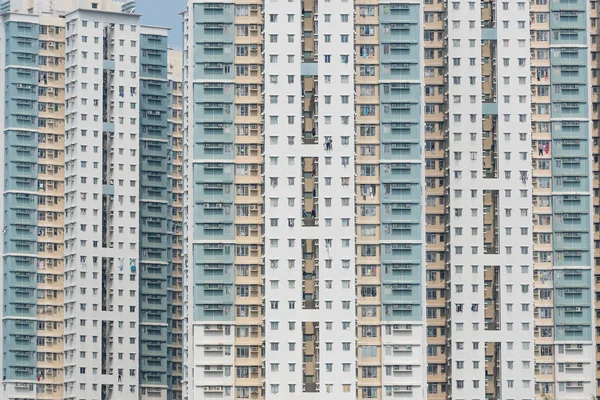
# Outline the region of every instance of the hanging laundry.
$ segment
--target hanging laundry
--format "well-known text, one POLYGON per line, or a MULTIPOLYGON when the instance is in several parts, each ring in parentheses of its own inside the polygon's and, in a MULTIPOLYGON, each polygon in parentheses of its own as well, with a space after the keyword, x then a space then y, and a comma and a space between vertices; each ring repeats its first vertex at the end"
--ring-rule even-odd
POLYGON ((549 143, 548 141, 545 145, 545 152, 547 156, 549 153, 549 143))

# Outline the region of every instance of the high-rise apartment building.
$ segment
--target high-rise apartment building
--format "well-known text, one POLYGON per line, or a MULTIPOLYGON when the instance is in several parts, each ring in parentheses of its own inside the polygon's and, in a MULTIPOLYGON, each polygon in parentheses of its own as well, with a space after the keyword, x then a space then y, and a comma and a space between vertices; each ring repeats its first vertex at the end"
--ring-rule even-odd
POLYGON ((3 350, 1 397, 12 400, 31 399, 181 399, 181 239, 181 52, 168 53, 166 28, 143 26, 132 1, 11 1, 3 2, 0 25, 4 116, 2 140, 4 150, 2 211, 3 267, 3 350))
POLYGON ((184 274, 185 288, 184 398, 327 398, 364 398, 395 397, 425 398, 426 382, 424 159, 423 102, 422 6, 416 1, 387 2, 311 1, 253 3, 190 1, 184 16, 184 274))
POLYGON ((580 399, 595 395, 596 293, 592 279, 592 248, 596 248, 598 226, 593 215, 598 196, 597 105, 597 1, 544 1, 324 1, 217 2, 193 0, 184 13, 183 79, 184 83, 184 398, 301 398, 333 396, 341 398, 580 399))
POLYGON ((183 51, 168 49, 167 28, 143 26, 132 2, 113 0, 13 0, 0 3, 0 53, 3 113, 2 214, 2 399, 114 400, 119 399, 439 399, 572 400, 598 396, 599 241, 598 202, 598 24, 596 0, 475 1, 263 0, 236 1, 190 0, 183 15, 183 51))

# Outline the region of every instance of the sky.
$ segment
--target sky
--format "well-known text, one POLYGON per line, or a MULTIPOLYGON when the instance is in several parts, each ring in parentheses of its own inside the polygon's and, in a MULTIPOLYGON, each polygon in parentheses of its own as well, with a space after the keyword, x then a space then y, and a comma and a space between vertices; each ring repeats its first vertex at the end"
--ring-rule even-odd
POLYGON ((142 24, 168 27, 172 28, 169 34, 169 47, 177 48, 181 48, 182 44, 182 37, 181 16, 178 14, 185 9, 186 0, 136 0, 136 13, 142 14, 142 24))

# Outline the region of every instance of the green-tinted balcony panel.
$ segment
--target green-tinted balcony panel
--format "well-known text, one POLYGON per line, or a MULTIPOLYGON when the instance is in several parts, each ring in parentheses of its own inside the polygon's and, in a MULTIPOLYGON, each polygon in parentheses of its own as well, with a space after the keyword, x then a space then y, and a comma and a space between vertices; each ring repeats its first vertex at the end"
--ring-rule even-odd
POLYGON ((163 96, 167 94, 168 90, 168 83, 164 81, 145 79, 140 80, 140 95, 152 95, 163 96))
POLYGON ((167 293, 167 284, 165 281, 161 281, 156 279, 147 279, 142 272, 142 277, 141 294, 144 295, 148 294, 153 295, 162 295, 167 293))
POLYGON ((391 262, 382 263, 381 276, 381 282, 384 283, 407 282, 420 282, 422 267, 420 262, 411 262, 401 261, 389 263, 391 262))
POLYGON ((166 65, 158 65, 153 63, 153 61, 148 61, 144 59, 141 62, 141 79, 167 79, 168 73, 166 65))
POLYGON ((142 308, 146 310, 161 311, 166 311, 167 304, 166 291, 164 295, 144 295, 140 296, 140 303, 142 308))
POLYGON ((553 101, 551 106, 552 108, 551 113, 551 117, 555 119, 582 119, 587 118, 588 112, 586 103, 573 101, 557 102, 553 101))
POLYGON ((5 240, 18 241, 25 241, 36 242, 37 240, 38 233, 35 226, 31 225, 19 224, 11 224, 6 226, 5 225, 6 231, 4 235, 5 240))
POLYGON ((194 79, 202 79, 225 80, 230 81, 234 79, 234 66, 233 62, 225 62, 221 60, 217 60, 213 61, 204 60, 201 62, 197 62, 194 68, 194 79))
POLYGON ((37 268, 37 258, 33 256, 5 256, 3 259, 3 268, 4 272, 19 273, 30 273, 35 275, 37 268))
POLYGON ((158 201, 168 201, 168 196, 167 189, 158 187, 146 187, 140 189, 141 193, 141 199, 149 201, 153 200, 158 201))
POLYGON ((147 94, 141 96, 141 105, 142 109, 147 110, 155 110, 166 111, 168 108, 166 92, 164 95, 153 95, 147 94))
POLYGON ((567 27, 563 27, 555 26, 550 33, 550 44, 553 46, 564 46, 580 44, 580 45, 584 45, 587 43, 587 39, 586 30, 580 29, 572 29, 567 27))
POLYGON ((146 262, 167 262, 169 258, 168 255, 168 249, 165 248, 151 247, 150 246, 146 247, 141 246, 142 255, 142 259, 146 262))
POLYGON ((5 115, 5 122, 7 127, 15 129, 29 129, 33 130, 38 128, 37 111, 36 115, 16 114, 17 113, 9 114, 5 115))
POLYGON ((585 11, 585 7, 580 9, 566 9, 562 11, 556 10, 551 13, 551 18, 549 18, 550 26, 551 30, 560 32, 563 30, 571 29, 574 30, 587 30, 587 23, 585 11))
POLYGON ((10 331, 4 330, 3 333, 6 346, 12 350, 17 351, 36 351, 37 345, 35 338, 35 328, 32 334, 23 334, 15 332, 11 330, 10 331))
POLYGON ((566 325, 591 325, 591 314, 589 306, 588 307, 582 306, 568 306, 566 307, 559 307, 555 308, 554 313, 554 321, 557 326, 566 325))
POLYGON ((38 133, 34 131, 14 130, 8 130, 8 129, 4 131, 4 139, 5 147, 26 147, 32 149, 37 149, 38 145, 38 141, 45 141, 42 139, 38 138, 38 133))
POLYGON ((39 25, 34 23, 25 22, 17 21, 8 21, 5 26, 5 33, 6 37, 15 38, 26 38, 35 39, 37 44, 37 39, 39 39, 39 25))
POLYGON ((397 102, 399 98, 403 101, 418 103, 420 100, 420 85, 417 83, 384 83, 379 85, 380 93, 380 102, 383 104, 397 102), (408 101, 407 99, 412 99, 412 101, 408 101))
POLYGON ((149 343, 164 343, 168 338, 168 327, 166 326, 149 325, 145 324, 151 321, 142 321, 142 325, 141 329, 142 339, 144 344, 149 343))
POLYGON ((409 222, 416 223, 421 223, 422 207, 420 201, 419 203, 417 198, 416 201, 410 202, 411 201, 393 202, 388 202, 383 200, 382 204, 381 221, 388 223, 405 223, 409 222))
POLYGON ((233 304, 211 304, 197 303, 197 301, 194 305, 194 321, 212 321, 216 322, 223 321, 234 321, 234 309, 233 304))
POLYGON ((590 205, 590 200, 589 196, 583 195, 564 195, 560 196, 553 196, 552 201, 553 211, 558 214, 575 212, 576 213, 588 213, 590 205))
POLYGON ((142 110, 141 113, 140 123, 142 126, 146 125, 150 126, 163 127, 168 127, 168 118, 166 110, 142 110))
POLYGON ((216 182, 229 183, 233 182, 234 176, 234 167, 232 163, 214 162, 205 162, 193 164, 194 182, 199 183, 205 183, 216 182))
POLYGON ((420 142, 420 124, 417 122, 410 122, 404 121, 402 122, 393 122, 382 124, 380 126, 380 139, 382 143, 405 142, 403 141, 420 142))
POLYGON ((159 250, 157 249, 162 249, 166 250, 167 246, 167 234, 165 233, 162 234, 158 233, 141 233, 141 244, 142 248, 147 249, 153 248, 159 250))
POLYGON ((573 157, 569 158, 559 158, 553 157, 553 165, 552 172, 555 177, 579 176, 588 175, 589 171, 589 164, 588 159, 582 158, 573 157))
POLYGON ((234 15, 234 8, 232 3, 213 3, 205 2, 203 3, 195 3, 193 6, 193 20, 199 24, 203 22, 215 22, 224 23, 229 22, 233 23, 234 15))
POLYGON ((148 310, 142 309, 140 311, 141 319, 142 323, 161 324, 167 324, 167 313, 165 312, 154 310, 148 310))
POLYGON ((143 357, 141 360, 141 367, 142 371, 155 372, 162 372, 166 370, 166 358, 151 357, 143 357))
POLYGON ((23 240, 10 240, 5 235, 4 244, 4 253, 27 254, 33 254, 37 253, 37 245, 35 239, 31 241, 23 240))
POLYGON ((552 82, 553 85, 572 84, 586 85, 588 80, 587 73, 587 69, 583 66, 579 66, 565 65, 563 66, 558 66, 554 68, 550 68, 550 80, 547 82, 552 82))
POLYGON ((141 186, 146 187, 166 187, 167 183, 167 177, 166 173, 162 173, 142 171, 141 174, 141 186))
MULTIPOLYGON (((161 49, 141 48, 141 49, 140 63, 143 71, 143 66, 148 65, 154 65, 164 67, 167 65, 167 48, 161 49)), ((166 74, 166 67, 165 71, 166 74)))
POLYGON ((168 37, 166 36, 147 34, 140 34, 140 49, 149 49, 167 51, 168 49, 168 37))
POLYGON ((578 10, 582 11, 586 10, 586 6, 587 2, 584 0, 558 0, 550 3, 550 11, 571 11, 578 10))
POLYGON ((571 158, 583 158, 587 157, 589 147, 589 143, 587 140, 579 139, 554 139, 552 143, 552 155, 554 159, 571 158))
MULTIPOLYGON (((235 26, 232 21, 225 21, 221 22, 217 19, 200 23, 198 20, 194 26, 194 32, 195 42, 200 46, 204 43, 216 43, 214 42, 230 43, 234 43, 234 34, 235 26)), ((249 26, 248 28, 248 34, 249 32, 249 26)))
POLYGON ((9 82, 16 87, 16 85, 21 84, 21 88, 27 88, 27 84, 30 88, 32 86, 36 88, 36 95, 37 93, 37 89, 39 73, 38 71, 25 68, 21 68, 12 66, 12 67, 7 69, 5 77, 7 83, 9 82))
MULTIPOLYGON (((168 140, 170 135, 168 126, 166 127, 162 126, 159 124, 147 124, 145 125, 141 125, 140 130, 140 136, 142 140, 146 139, 159 140, 168 140)), ((148 120, 144 122, 149 122, 148 120)))
POLYGON ((9 366, 10 367, 24 368, 35 369, 37 361, 36 358, 36 352, 19 350, 10 350, 4 352, 3 367, 9 366))
POLYGON ((28 304, 34 306, 37 302, 37 291, 36 287, 12 286, 10 291, 3 295, 3 300, 5 305, 10 304, 28 304))
POLYGON ((14 160, 10 159, 5 159, 5 170, 4 172, 5 176, 9 176, 12 178, 19 178, 36 179, 38 174, 37 168, 38 168, 36 163, 24 162, 18 162, 14 160))
POLYGON ((556 307, 582 306, 590 306, 591 292, 589 287, 586 288, 582 287, 566 287, 564 288, 558 288, 555 290, 554 303, 556 307))
POLYGON ((228 283, 233 284, 234 280, 234 269, 232 264, 217 262, 210 260, 205 260, 201 262, 199 261, 194 263, 194 282, 197 284, 209 282, 222 283, 228 283))
POLYGON ((5 213, 5 225, 25 225, 34 227, 37 223, 37 212, 36 210, 17 208, 8 208, 7 206, 5 213))
POLYGON ((585 232, 589 231, 590 218, 588 214, 568 211, 565 212, 557 213, 555 212, 553 215, 553 230, 556 232, 574 231, 585 232))
POLYGON ((396 243, 392 244, 385 244, 381 245, 381 263, 388 262, 396 263, 394 262, 411 263, 416 262, 420 263, 422 258, 421 251, 422 247, 420 244, 406 243, 396 243))
POLYGON ((411 303, 416 304, 421 301, 421 286, 416 282, 409 282, 398 281, 390 283, 384 284, 381 295, 381 300, 383 304, 400 303, 411 303))
POLYGON ((24 84, 12 81, 11 80, 6 93, 6 99, 18 99, 29 100, 33 101, 38 99, 38 89, 37 82, 32 82, 35 84, 24 84))
POLYGON ((37 195, 38 190, 38 186, 37 179, 25 178, 20 178, 6 177, 5 175, 5 182, 4 186, 5 190, 12 190, 28 192, 36 193, 37 195))
POLYGON ((144 263, 142 260, 141 264, 141 273, 142 279, 166 280, 168 273, 168 264, 162 264, 144 263))
POLYGON ((26 303, 18 303, 14 302, 9 304, 5 304, 6 310, 5 314, 8 316, 22 318, 37 318, 37 309, 34 301, 34 304, 26 303))
POLYGON ((419 101, 418 103, 418 98, 413 99, 405 98, 403 102, 382 104, 380 116, 381 122, 385 124, 398 123, 404 123, 408 122, 417 123, 421 115, 419 101), (411 103, 410 100, 414 100, 411 103))
POLYGON ((589 190, 589 176, 570 175, 572 176, 562 175, 564 176, 555 176, 553 179, 553 183, 554 185, 553 190, 556 192, 583 192, 589 190))
POLYGON ((381 49, 380 53, 380 60, 382 64, 409 62, 419 62, 420 56, 418 43, 409 42, 403 41, 405 42, 387 42, 379 44, 381 49))
MULTIPOLYGON (((37 276, 35 271, 18 271, 6 268, 15 265, 13 264, 4 267, 4 280, 3 287, 12 289, 11 291, 18 288, 22 288, 30 290, 35 290, 37 287, 37 283, 36 278, 37 276)), ((6 298, 10 303, 12 299, 11 293, 7 293, 6 298)), ((31 299, 27 296, 26 300, 31 301, 31 304, 35 304, 37 299, 31 299)))
POLYGON ((6 65, 18 66, 34 68, 39 66, 37 52, 35 52, 30 48, 18 50, 6 54, 5 61, 6 65))
POLYGON ((154 385, 167 386, 168 380, 167 374, 165 375, 164 371, 152 372, 148 371, 144 371, 141 378, 141 385, 154 385))
POLYGON ((25 209, 31 211, 35 211, 37 208, 37 200, 38 202, 37 194, 15 193, 4 193, 5 209, 14 209, 12 208, 25 209))
POLYGON ((410 63, 405 61, 400 63, 391 63, 381 64, 380 69, 380 79, 385 80, 391 79, 402 80, 415 80, 420 79, 421 72, 420 71, 420 63, 410 63))
MULTIPOLYGON (((565 46, 566 47, 553 48, 551 51, 551 65, 556 66, 572 65, 585 66, 587 63, 587 54, 584 48, 573 47, 565 46)), ((554 91, 551 96, 554 97, 554 91)))
POLYGON ((38 159, 38 153, 36 148, 27 146, 12 145, 8 146, 5 140, 5 160, 13 162, 37 163, 38 159))
POLYGON ((166 233, 167 231, 167 215, 163 218, 141 218, 141 226, 142 232, 147 233, 155 234, 166 233))
POLYGON ((196 102, 194 105, 194 117, 196 121, 206 122, 227 123, 233 123, 233 113, 234 107, 232 103, 214 102, 196 102))
POLYGON ((16 99, 11 100, 6 102, 5 111, 6 115, 10 115, 16 118, 22 118, 23 116, 32 117, 37 117, 38 113, 38 102, 34 100, 16 99))
MULTIPOLYGON (((556 250, 554 253, 554 267, 559 267, 589 266, 591 261, 590 252, 586 250, 584 251, 576 250, 572 250, 560 251, 556 250)), ((557 304, 556 299, 554 304, 557 304)))
POLYGON ((380 189, 381 191, 383 201, 399 200, 405 198, 415 198, 415 196, 420 196, 421 192, 421 183, 414 180, 412 182, 408 180, 404 180, 403 182, 393 183, 386 183, 382 184, 380 189))
MULTIPOLYGON (((590 270, 582 269, 570 269, 558 270, 553 270, 554 282, 554 289, 570 288, 585 287, 590 287, 591 281, 591 277, 590 270)), ((589 240, 589 236, 585 239, 589 240)))
MULTIPOLYGON (((14 336, 12 335, 22 336, 24 335, 32 338, 36 335, 37 327, 37 322, 33 320, 23 319, 9 319, 4 322, 4 327, 3 334, 6 338, 6 336, 14 336)), ((21 349, 21 347, 27 347, 23 342, 23 346, 19 345, 14 349, 21 349)))
MULTIPOLYGON (((195 207, 193 216, 195 224, 204 224, 208 223, 215 224, 233 224, 234 219, 233 208, 233 204, 226 204, 218 202, 213 203, 211 202, 197 202, 195 207)), ((199 240, 204 233, 204 230, 201 231, 199 226, 194 229, 199 232, 195 232, 194 237, 199 236, 199 240)), ((210 228, 225 230, 225 227, 213 226, 210 228)), ((233 230, 231 230, 230 235, 233 235, 233 230)))
POLYGON ((383 142, 381 146, 382 151, 380 157, 382 161, 387 160, 403 160, 414 159, 418 160, 421 155, 421 144, 417 142, 398 141, 396 142, 383 142))
POLYGON ((143 140, 140 146, 140 152, 143 157, 166 157, 168 154, 168 144, 164 142, 160 142, 151 140, 143 140))
POLYGON ((408 181, 412 180, 421 181, 421 163, 387 163, 380 166, 380 173, 382 180, 387 180, 392 179, 396 180, 399 179, 403 181, 409 180, 408 181))
POLYGON ((381 317, 382 321, 417 321, 422 320, 422 307, 419 303, 414 304, 408 303, 403 303, 399 304, 382 304, 382 315, 381 317))
POLYGON ((104 59, 103 62, 103 69, 105 70, 114 71, 115 67, 115 64, 114 59, 104 59))
POLYGON ((207 82, 205 83, 200 83, 194 84, 194 98, 199 99, 205 99, 205 101, 214 102, 221 102, 232 103, 234 99, 233 83, 217 82, 207 82))
POLYGON ((202 144, 202 145, 207 142, 219 142, 232 143, 234 139, 234 127, 232 123, 216 122, 195 123, 195 133, 194 139, 195 145, 202 144))
POLYGON ((199 199, 205 199, 206 202, 213 203, 233 203, 234 196, 233 193, 233 184, 215 183, 199 183, 194 185, 194 198, 199 199))
POLYGON ((234 247, 232 244, 216 243, 205 243, 203 244, 195 244, 193 247, 193 251, 194 259, 206 260, 206 262, 217 263, 233 264, 234 256, 234 247))
POLYGON ((196 302, 212 304, 233 304, 234 300, 234 289, 229 285, 218 283, 205 283, 203 284, 198 284, 194 285, 194 298, 196 302))
POLYGON ((140 203, 141 217, 143 218, 147 217, 150 218, 164 218, 165 214, 167 210, 167 204, 159 203, 140 203))
POLYGON ((11 364, 6 363, 2 366, 6 371, 4 377, 6 380, 29 381, 33 383, 36 381, 36 371, 35 364, 33 367, 27 366, 22 366, 11 364))
POLYGON ((410 240, 417 241, 421 240, 421 228, 422 224, 416 221, 412 222, 405 221, 394 223, 385 223, 384 224, 382 220, 381 233, 381 239, 387 241, 410 240))
POLYGON ((555 341, 560 342, 573 342, 590 341, 592 337, 592 330, 591 326, 572 324, 574 325, 557 325, 555 328, 555 341))
POLYGON ((37 38, 21 36, 11 36, 7 37, 6 42, 6 47, 5 49, 6 53, 22 53, 37 54, 39 47, 39 41, 37 38))
POLYGON ((390 4, 379 5, 379 17, 381 23, 409 23, 413 25, 418 23, 420 19, 420 6, 416 3, 411 4, 405 3, 394 3, 390 4))
POLYGON ((205 42, 198 45, 196 49, 196 60, 198 61, 205 60, 216 61, 218 60, 227 62, 231 62, 232 49, 234 46, 233 44, 225 42, 205 42))
POLYGON ((589 247, 589 243, 590 236, 588 233, 575 231, 556 233, 554 233, 554 251, 586 251, 589 247))
POLYGON ((229 143, 205 142, 206 143, 194 145, 194 158, 198 160, 212 159, 216 160, 231 159, 233 158, 233 144, 229 143))
POLYGON ((234 231, 233 226, 233 219, 230 219, 230 223, 216 222, 207 222, 209 223, 203 221, 195 227, 194 232, 194 240, 204 240, 219 241, 230 240, 234 231))
POLYGON ((166 357, 168 349, 166 342, 166 330, 165 333, 165 341, 150 340, 146 338, 147 335, 142 334, 140 338, 141 342, 141 357, 166 357))
POLYGON ((166 173, 168 167, 168 163, 167 154, 163 156, 150 156, 142 155, 142 163, 141 167, 142 171, 150 173, 166 173))

